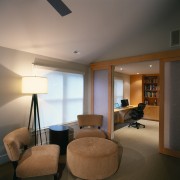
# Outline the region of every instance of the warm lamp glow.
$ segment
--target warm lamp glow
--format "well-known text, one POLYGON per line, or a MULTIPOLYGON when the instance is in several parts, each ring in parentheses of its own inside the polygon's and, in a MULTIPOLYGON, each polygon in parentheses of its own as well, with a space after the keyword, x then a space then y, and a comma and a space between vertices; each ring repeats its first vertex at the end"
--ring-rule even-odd
POLYGON ((39 77, 35 76, 31 77, 30 76, 28 77, 22 77, 22 93, 36 94, 40 94, 47 93, 48 91, 48 83, 47 78, 43 77, 39 77))

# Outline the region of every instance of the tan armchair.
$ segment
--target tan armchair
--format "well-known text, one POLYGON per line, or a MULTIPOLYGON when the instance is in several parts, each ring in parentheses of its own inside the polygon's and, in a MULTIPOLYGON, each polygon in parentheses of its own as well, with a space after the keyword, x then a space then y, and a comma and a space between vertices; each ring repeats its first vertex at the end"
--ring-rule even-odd
POLYGON ((76 139, 84 137, 93 137, 106 138, 106 134, 105 133, 101 128, 103 121, 103 116, 101 115, 89 114, 85 114, 87 115, 79 115, 77 116, 78 122, 78 124, 80 128, 80 130, 76 133, 75 138, 76 139))
POLYGON ((15 180, 21 178, 35 177, 38 176, 53 175, 55 180, 59 179, 58 178, 58 164, 59 160, 60 148, 58 145, 46 145, 34 146, 28 149, 27 147, 30 143, 30 134, 27 128, 23 127, 15 130, 6 135, 3 140, 9 159, 12 161, 14 169, 14 175, 13 179, 15 180))

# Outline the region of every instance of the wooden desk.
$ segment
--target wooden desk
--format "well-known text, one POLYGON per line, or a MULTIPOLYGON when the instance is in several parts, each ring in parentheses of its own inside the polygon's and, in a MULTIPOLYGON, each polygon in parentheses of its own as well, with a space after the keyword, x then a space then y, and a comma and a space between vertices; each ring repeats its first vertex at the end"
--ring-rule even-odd
POLYGON ((146 105, 146 106, 144 110, 144 114, 143 118, 146 119, 152 120, 159 121, 159 106, 146 105))
POLYGON ((114 109, 114 123, 124 123, 124 121, 129 119, 131 117, 129 116, 128 115, 128 114, 132 109, 137 107, 138 106, 131 105, 129 106, 116 109, 114 109))

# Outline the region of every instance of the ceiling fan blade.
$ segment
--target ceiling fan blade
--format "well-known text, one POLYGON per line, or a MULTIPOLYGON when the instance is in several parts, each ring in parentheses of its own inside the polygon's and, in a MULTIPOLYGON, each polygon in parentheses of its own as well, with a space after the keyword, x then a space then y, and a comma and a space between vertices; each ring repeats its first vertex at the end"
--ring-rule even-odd
POLYGON ((56 10, 61 16, 65 16, 71 13, 72 11, 60 0, 47 0, 56 10))

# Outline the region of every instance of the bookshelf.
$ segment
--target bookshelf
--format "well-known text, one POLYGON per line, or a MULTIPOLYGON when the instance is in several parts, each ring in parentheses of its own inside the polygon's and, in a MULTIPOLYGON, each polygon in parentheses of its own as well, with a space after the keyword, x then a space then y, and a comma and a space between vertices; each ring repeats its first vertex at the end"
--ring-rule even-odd
POLYGON ((143 78, 143 102, 147 105, 155 105, 155 106, 159 105, 159 76, 157 75, 144 75, 143 78))

